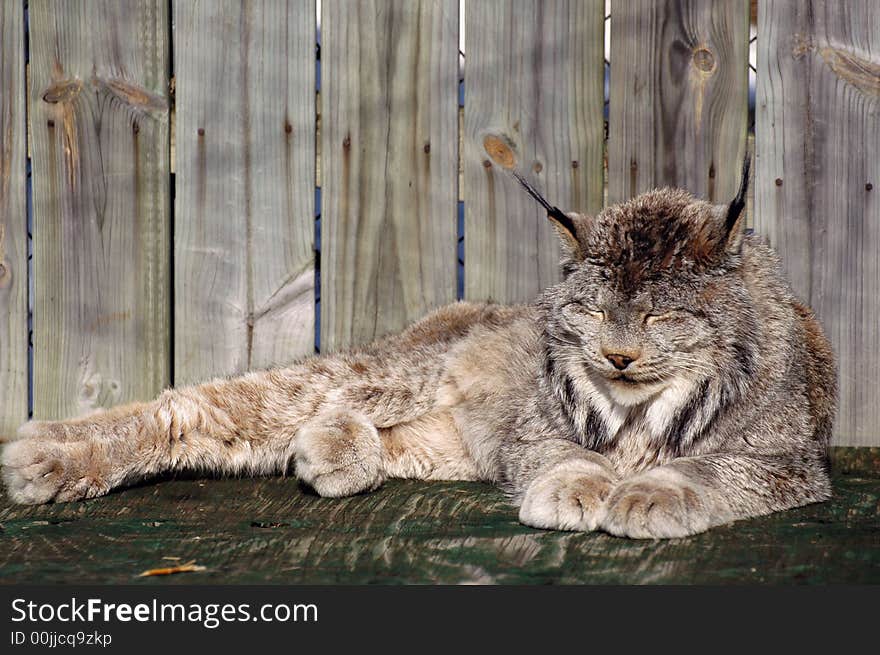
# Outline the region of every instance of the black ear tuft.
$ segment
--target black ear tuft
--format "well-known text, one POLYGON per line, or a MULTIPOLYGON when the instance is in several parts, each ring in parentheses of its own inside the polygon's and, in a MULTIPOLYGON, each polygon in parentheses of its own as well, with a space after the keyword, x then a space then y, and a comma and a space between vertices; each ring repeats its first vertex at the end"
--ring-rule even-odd
POLYGON ((750 177, 751 155, 747 150, 743 163, 740 186, 736 196, 730 203, 728 207, 725 223, 726 232, 730 233, 733 230, 745 206, 750 177))
POLYGON ((512 174, 531 197, 537 201, 548 212, 548 218, 555 223, 557 227, 567 233, 569 238, 576 243, 577 241, 577 233, 575 225, 572 219, 557 207, 552 205, 523 177, 515 171, 511 170, 512 174))
POLYGON ((558 227, 564 230, 572 236, 576 241, 577 237, 577 233, 575 225, 572 219, 558 208, 554 207, 547 213, 550 220, 557 224, 558 227))

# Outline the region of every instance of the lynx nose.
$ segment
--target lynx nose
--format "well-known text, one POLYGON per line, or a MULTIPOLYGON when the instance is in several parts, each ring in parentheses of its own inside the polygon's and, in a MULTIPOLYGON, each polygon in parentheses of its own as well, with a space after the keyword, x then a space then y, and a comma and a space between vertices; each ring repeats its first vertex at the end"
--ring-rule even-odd
POLYGON ((605 357, 611 362, 616 369, 623 370, 627 368, 635 359, 635 357, 631 357, 627 355, 619 353, 605 353, 605 357))

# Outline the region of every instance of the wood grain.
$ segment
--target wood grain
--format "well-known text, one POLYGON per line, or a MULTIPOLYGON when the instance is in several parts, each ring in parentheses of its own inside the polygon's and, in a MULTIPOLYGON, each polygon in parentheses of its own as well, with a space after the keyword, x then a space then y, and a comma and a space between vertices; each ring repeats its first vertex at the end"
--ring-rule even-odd
POLYGON ((0 97, 0 400, 0 436, 11 436, 28 415, 27 237, 26 191, 25 65, 23 4, 19 2, 4 2, 0 9, 0 87, 3 91, 0 97))
POLYGON ((550 202, 567 210, 595 212, 601 208, 603 189, 603 1, 483 0, 466 4, 466 62, 464 126, 465 294, 467 299, 506 302, 526 301, 559 279, 557 237, 545 214, 518 186, 507 173, 489 161, 482 145, 487 136, 495 136, 512 146, 516 154, 516 168, 544 191, 550 202))
POLYGON ((198 3, 174 3, 176 87, 175 320, 175 385, 287 362, 314 350, 314 316, 315 56, 314 3, 304 0, 240 2, 232 1, 198 3))
POLYGON ((880 421, 880 331, 877 326, 880 315, 880 135, 880 5, 870 0, 814 1, 799 3, 762 1, 759 13, 757 121, 756 229, 778 250, 795 291, 813 306, 834 346, 839 364, 840 402, 834 442, 840 445, 880 445, 877 428, 880 421))
POLYGON ((637 0, 615 5, 611 23, 611 54, 613 65, 611 78, 608 156, 609 202, 618 202, 658 186, 681 186, 701 197, 718 202, 729 201, 736 193, 746 143, 748 114, 748 80, 749 0, 721 0, 714 2, 679 0, 660 3, 653 0, 637 0))
POLYGON ((720 527, 690 538, 657 541, 621 539, 601 533, 583 534, 537 530, 518 523, 517 513, 499 489, 484 484, 390 481, 377 492, 339 499, 320 498, 302 490, 294 479, 218 480, 178 480, 146 485, 87 502, 30 507, 12 506, 0 494, 0 578, 4 583, 177 584, 395 584, 406 583, 587 584, 709 584, 880 583, 876 538, 880 480, 875 472, 863 470, 834 475, 835 496, 831 501, 720 527), (143 570, 191 561, 207 570, 164 577, 137 578, 143 570))
POLYGON ((152 397, 169 382, 168 242, 169 208, 168 148, 168 4, 161 0, 140 0, 131 3, 57 2, 34 0, 29 4, 31 61, 30 108, 33 145, 34 251, 34 417, 60 418, 135 399, 152 397))
POLYGON ((455 300, 456 264, 458 1, 365 0, 357 3, 323 2, 322 29, 322 304, 321 351, 369 341, 380 335, 398 330, 431 309, 455 300))

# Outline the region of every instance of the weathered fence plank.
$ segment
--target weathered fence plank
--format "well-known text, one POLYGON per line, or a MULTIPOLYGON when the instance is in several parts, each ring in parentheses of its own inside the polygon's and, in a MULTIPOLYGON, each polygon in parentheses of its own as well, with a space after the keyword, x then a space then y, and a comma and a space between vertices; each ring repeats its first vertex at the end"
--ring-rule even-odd
POLYGON ((456 273, 458 1, 369 0, 355 3, 323 2, 322 39, 322 350, 331 350, 397 330, 432 308, 454 300, 456 273))
POLYGON ((568 210, 595 212, 602 206, 604 121, 603 117, 603 1, 483 0, 466 4, 466 78, 464 175, 465 229, 465 296, 471 300, 526 301, 559 278, 557 238, 545 214, 522 192, 508 174, 490 162, 483 147, 486 138, 497 138, 515 149, 518 171, 535 181, 553 203, 568 210))
POLYGON ((779 252, 795 289, 816 311, 834 345, 839 364, 840 401, 835 440, 836 445, 876 445, 880 418, 880 255, 880 18, 880 5, 870 0, 813 1, 804 3, 762 2, 759 14, 757 120, 756 231, 764 235, 779 252))
POLYGON ((0 8, 0 88, 3 92, 0 98, 0 400, 0 437, 12 435, 19 425, 28 418, 28 396, 27 271, 26 181, 25 176, 26 140, 24 82, 25 64, 23 2, 4 2, 0 8))
POLYGON ((314 351, 314 338, 315 34, 315 3, 307 0, 240 2, 229 0, 206 3, 174 3, 176 90, 175 311, 175 385, 281 363, 314 351))
POLYGON ((617 202, 658 186, 681 186, 704 198, 721 202, 735 195, 746 144, 748 117, 748 80, 749 0, 678 0, 662 3, 651 0, 635 0, 614 5, 611 23, 611 56, 613 64, 611 79, 608 156, 609 202, 617 202))
POLYGON ((169 185, 168 180, 168 36, 167 3, 163 0, 140 0, 128 3, 30 1, 31 82, 30 95, 33 159, 35 312, 34 317, 34 416, 40 418, 68 416, 131 399, 152 397, 169 381, 168 260, 169 185))

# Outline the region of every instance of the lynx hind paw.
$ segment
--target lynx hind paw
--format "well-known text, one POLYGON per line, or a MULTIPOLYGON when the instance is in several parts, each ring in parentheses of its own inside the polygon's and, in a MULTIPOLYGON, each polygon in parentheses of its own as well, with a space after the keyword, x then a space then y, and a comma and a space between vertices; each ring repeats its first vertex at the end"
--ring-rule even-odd
POLYGON ((96 446, 87 442, 63 443, 40 439, 21 439, 4 445, 2 454, 3 476, 8 495, 14 502, 24 504, 38 504, 52 501, 65 502, 95 497, 107 493, 109 485, 100 473, 102 460, 96 446))
POLYGON ((604 513, 604 504, 616 481, 612 473, 598 464, 585 460, 575 460, 562 463, 536 478, 526 491, 519 513, 520 522, 533 527, 545 529, 579 531, 591 531, 596 529, 604 513))
POLYGON ((381 441, 375 426, 364 416, 351 410, 336 410, 319 415, 301 427, 294 441, 294 456, 296 475, 304 482, 313 488, 319 495, 327 497, 342 497, 376 489, 384 482, 381 441))
POLYGON ((711 527, 712 523, 700 489, 677 471, 654 469, 623 482, 614 491, 608 500, 605 515, 600 526, 612 535, 634 538, 669 538, 684 537, 702 532, 711 527))

